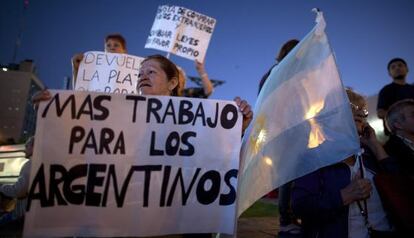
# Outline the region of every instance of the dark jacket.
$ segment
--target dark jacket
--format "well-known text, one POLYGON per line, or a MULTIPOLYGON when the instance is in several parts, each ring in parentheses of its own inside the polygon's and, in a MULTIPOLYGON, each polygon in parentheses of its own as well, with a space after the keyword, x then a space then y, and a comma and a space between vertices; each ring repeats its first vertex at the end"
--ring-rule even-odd
POLYGON ((400 137, 393 135, 391 135, 389 139, 385 145, 384 144, 384 148, 389 155, 395 158, 396 158, 397 162, 399 164, 402 173, 412 176, 414 176, 414 152, 410 147, 406 145, 400 137))
MULTIPOLYGON (((345 163, 338 163, 333 165, 322 168, 310 174, 304 176, 295 180, 292 191, 292 208, 295 215, 302 219, 304 237, 337 238, 348 238, 348 214, 349 206, 344 206, 340 191, 350 184, 351 171, 345 163)), ((378 163, 375 158, 371 153, 368 152, 363 155, 364 166, 374 172, 382 170, 393 171, 399 170, 393 158, 387 158, 378 163)))

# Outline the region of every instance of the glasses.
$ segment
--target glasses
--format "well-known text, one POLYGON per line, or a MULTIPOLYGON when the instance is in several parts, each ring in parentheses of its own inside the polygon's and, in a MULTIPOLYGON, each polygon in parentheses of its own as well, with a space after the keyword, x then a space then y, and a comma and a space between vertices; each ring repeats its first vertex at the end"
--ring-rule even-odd
POLYGON ((355 111, 359 111, 363 113, 363 115, 365 118, 368 117, 368 113, 369 114, 367 109, 365 107, 361 107, 350 102, 351 108, 355 111))

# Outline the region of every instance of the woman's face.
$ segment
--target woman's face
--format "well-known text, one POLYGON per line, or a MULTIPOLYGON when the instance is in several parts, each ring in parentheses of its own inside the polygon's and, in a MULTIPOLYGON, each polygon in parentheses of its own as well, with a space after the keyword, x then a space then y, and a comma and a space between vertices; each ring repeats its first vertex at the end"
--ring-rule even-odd
POLYGON ((121 42, 115 39, 113 39, 109 38, 105 43, 105 52, 114 53, 126 53, 126 51, 122 45, 121 42))
POLYGON ((351 102, 352 113, 353 115, 354 120, 358 133, 361 135, 365 126, 367 123, 366 119, 368 115, 368 110, 366 109, 366 105, 364 101, 362 100, 360 101, 351 102))
POLYGON ((178 79, 174 78, 168 81, 167 75, 156 60, 150 59, 142 63, 138 77, 138 84, 137 89, 140 95, 161 95, 170 96, 172 91, 178 83, 178 79))

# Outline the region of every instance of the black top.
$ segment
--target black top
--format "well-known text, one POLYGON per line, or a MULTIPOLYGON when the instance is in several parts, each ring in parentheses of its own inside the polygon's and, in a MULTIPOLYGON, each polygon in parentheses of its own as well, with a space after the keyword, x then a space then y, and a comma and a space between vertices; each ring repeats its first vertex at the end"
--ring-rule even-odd
POLYGON ((380 109, 388 110, 389 107, 396 102, 405 99, 414 99, 414 86, 409 84, 401 85, 395 83, 391 83, 382 88, 379 94, 378 99, 377 110, 380 109))
POLYGON ((403 140, 397 136, 393 135, 391 135, 389 139, 384 146, 384 148, 389 155, 396 158, 400 168, 402 172, 411 176, 413 176, 414 174, 414 152, 409 146, 405 144, 403 140))
POLYGON ((183 96, 185 97, 198 98, 208 98, 209 95, 206 95, 203 88, 196 87, 194 88, 185 88, 183 92, 183 96))
POLYGON ((273 65, 272 66, 265 74, 261 79, 259 84, 258 93, 259 94, 263 86, 270 74, 273 68, 279 64, 277 63, 273 65))

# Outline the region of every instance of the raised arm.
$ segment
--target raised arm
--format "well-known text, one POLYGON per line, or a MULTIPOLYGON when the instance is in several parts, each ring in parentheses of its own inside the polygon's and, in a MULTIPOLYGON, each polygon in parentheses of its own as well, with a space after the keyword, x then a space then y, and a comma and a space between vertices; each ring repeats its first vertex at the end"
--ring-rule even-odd
POLYGON ((204 93, 207 97, 210 96, 213 91, 213 86, 211 82, 205 69, 204 62, 200 62, 197 60, 195 60, 195 63, 196 69, 202 81, 203 89, 204 89, 204 93))
POLYGON ((73 56, 71 60, 72 62, 72 89, 76 89, 75 88, 77 77, 78 71, 80 63, 83 59, 83 53, 78 53, 73 56))

